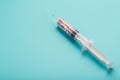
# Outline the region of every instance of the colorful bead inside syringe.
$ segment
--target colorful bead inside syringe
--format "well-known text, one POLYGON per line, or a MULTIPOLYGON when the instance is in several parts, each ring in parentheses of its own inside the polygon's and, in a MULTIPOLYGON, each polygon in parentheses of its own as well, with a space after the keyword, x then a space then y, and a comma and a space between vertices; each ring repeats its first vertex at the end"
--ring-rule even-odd
POLYGON ((79 33, 77 30, 67 23, 64 19, 60 18, 57 20, 57 23, 61 29, 62 29, 69 35, 74 38, 77 33, 79 33))

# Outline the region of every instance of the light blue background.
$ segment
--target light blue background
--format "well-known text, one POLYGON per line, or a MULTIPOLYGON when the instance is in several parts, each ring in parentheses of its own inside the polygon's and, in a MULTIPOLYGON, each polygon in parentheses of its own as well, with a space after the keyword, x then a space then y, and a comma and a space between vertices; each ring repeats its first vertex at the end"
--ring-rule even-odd
POLYGON ((120 0, 0 0, 0 79, 2 80, 9 79, 7 80, 14 79, 69 79, 81 79, 88 80, 92 79, 99 80, 120 80, 120 0), (89 39, 94 39, 95 41, 94 45, 103 52, 106 57, 114 62, 112 71, 108 71, 103 67, 96 62, 93 58, 86 55, 89 53, 85 53, 85 55, 82 55, 81 51, 76 43, 67 36, 63 34, 56 28, 57 26, 52 15, 53 14, 58 17, 62 17, 66 20, 82 33, 85 36, 89 39))

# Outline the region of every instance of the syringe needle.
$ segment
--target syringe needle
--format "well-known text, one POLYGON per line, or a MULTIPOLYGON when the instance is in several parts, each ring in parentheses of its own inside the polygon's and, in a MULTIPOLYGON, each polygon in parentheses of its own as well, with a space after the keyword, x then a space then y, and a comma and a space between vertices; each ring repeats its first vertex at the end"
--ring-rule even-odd
POLYGON ((56 22, 58 18, 53 14, 51 15, 54 22, 56 22))

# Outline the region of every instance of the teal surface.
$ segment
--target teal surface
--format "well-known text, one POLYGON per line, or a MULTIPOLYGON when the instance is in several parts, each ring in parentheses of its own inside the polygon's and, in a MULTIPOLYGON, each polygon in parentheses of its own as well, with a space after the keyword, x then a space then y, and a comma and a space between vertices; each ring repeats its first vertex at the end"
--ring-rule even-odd
POLYGON ((84 80, 88 80, 92 79, 97 80, 120 80, 120 0, 0 0, 0 80, 4 80, 33 79, 33 80, 37 79, 46 80, 53 79, 57 80, 60 79, 64 80, 71 79, 75 80, 77 79, 84 80), (67 36, 61 31, 58 29, 54 19, 52 16, 53 14, 59 17, 63 18, 71 24, 77 29, 85 36, 89 39, 94 39, 95 41, 94 45, 110 60, 113 61, 113 68, 110 72, 106 69, 93 58, 88 55, 89 53, 82 54, 80 47, 73 40, 67 36))

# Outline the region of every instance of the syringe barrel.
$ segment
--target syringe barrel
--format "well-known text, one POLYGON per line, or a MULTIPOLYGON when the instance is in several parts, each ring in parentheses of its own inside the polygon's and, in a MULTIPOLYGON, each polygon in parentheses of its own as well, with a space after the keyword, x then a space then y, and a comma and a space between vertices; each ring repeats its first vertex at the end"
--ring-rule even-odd
POLYGON ((64 19, 60 18, 57 20, 58 27, 62 29, 64 31, 70 36, 76 40, 78 41, 79 39, 79 42, 84 46, 88 44, 86 43, 90 43, 89 42, 83 35, 78 32, 80 31, 77 31, 74 27, 67 23, 64 19))

